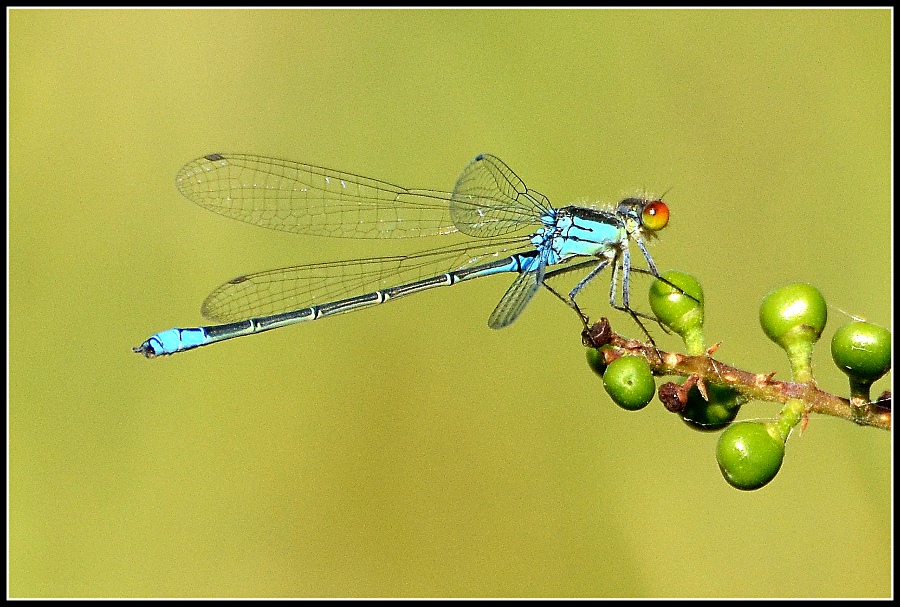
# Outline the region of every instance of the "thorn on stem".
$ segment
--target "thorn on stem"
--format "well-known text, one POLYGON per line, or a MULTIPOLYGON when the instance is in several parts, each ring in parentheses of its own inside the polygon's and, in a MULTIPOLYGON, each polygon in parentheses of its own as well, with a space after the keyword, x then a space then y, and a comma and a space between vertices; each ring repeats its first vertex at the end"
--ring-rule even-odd
POLYGON ((696 383, 696 385, 701 395, 705 401, 709 402, 709 396, 706 384, 703 379, 698 377, 696 383))

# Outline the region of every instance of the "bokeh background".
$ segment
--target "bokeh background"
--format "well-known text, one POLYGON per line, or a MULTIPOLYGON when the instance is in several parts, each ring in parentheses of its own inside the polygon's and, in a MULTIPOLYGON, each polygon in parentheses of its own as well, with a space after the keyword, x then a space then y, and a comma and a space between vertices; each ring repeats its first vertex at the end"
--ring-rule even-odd
MULTIPOLYGON (((556 596, 567 597, 884 597, 892 593, 891 434, 817 416, 792 440, 776 481, 756 492, 738 492, 724 482, 713 458, 717 435, 696 433, 656 403, 636 414, 616 408, 585 364, 576 317, 543 292, 512 327, 490 331, 485 320, 512 279, 499 277, 430 292, 387 306, 148 362, 130 351, 153 331, 202 323, 198 305, 212 288, 238 274, 293 264, 391 253, 392 244, 305 237, 259 229, 203 211, 178 195, 175 171, 196 156, 218 151, 251 152, 330 166, 413 187, 451 189, 459 173, 479 151, 499 155, 530 185, 557 203, 608 203, 640 190, 666 194, 673 220, 652 251, 660 267, 691 271, 706 288, 708 339, 722 343, 716 356, 749 370, 790 376, 785 358, 758 328, 757 305, 769 290, 793 280, 814 283, 834 307, 816 361, 820 386, 843 394, 847 383, 830 362, 827 341, 849 312, 891 327, 891 13, 886 10, 648 11, 568 10, 9 11, 9 594, 18 597, 556 596)), ((608 313, 605 277, 584 301, 595 316, 608 313)), ((777 408, 753 402, 740 417, 771 417, 777 408)), ((618 329, 640 335, 627 318, 613 314, 618 329)), ((656 330, 661 347, 679 344, 656 330)), ((643 306, 646 280, 633 286, 643 306)))

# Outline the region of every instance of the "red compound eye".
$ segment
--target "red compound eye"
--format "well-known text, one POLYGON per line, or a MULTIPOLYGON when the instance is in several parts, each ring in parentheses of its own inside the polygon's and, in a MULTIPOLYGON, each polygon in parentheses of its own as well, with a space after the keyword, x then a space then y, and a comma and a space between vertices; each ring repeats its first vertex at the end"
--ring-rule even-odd
POLYGON ((663 229, 667 224, 669 220, 669 210, 667 205, 661 200, 656 200, 647 204, 643 209, 641 217, 641 221, 646 228, 652 231, 657 231, 663 229))

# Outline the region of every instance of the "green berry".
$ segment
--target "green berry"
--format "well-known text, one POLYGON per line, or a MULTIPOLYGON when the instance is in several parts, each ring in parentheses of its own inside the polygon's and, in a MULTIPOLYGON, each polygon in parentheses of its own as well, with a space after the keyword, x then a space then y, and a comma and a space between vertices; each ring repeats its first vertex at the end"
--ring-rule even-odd
POLYGON ((827 306, 820 292, 813 286, 803 283, 793 283, 772 291, 762 301, 759 314, 761 325, 767 336, 786 351, 791 364, 795 380, 803 382, 812 379, 811 364, 812 347, 819 338, 827 320, 827 306))
POLYGON ((684 421, 692 428, 703 431, 717 431, 729 425, 736 417, 742 404, 746 403, 747 399, 729 387, 707 384, 708 401, 704 399, 698 388, 694 386, 689 390, 687 401, 681 415, 684 421))
POLYGON ((794 283, 772 291, 763 299, 760 309, 760 322, 764 331, 769 338, 783 347, 785 340, 790 340, 795 333, 802 332, 814 341, 818 339, 827 321, 827 306, 821 294, 814 286, 803 283, 794 283))
POLYGON ((703 303, 704 299, 702 287, 695 277, 679 271, 668 271, 661 276, 666 280, 655 279, 650 287, 649 298, 651 308, 659 321, 683 337, 690 350, 692 345, 702 350, 703 303))
POLYGON ((771 481, 780 469, 784 455, 784 442, 777 429, 770 424, 754 422, 740 422, 729 427, 721 434, 717 447, 717 462, 726 481, 737 489, 750 490, 758 489, 771 481))
POLYGON ((604 388, 616 404, 627 410, 638 410, 646 406, 652 399, 655 393, 655 382, 648 363, 644 359, 634 356, 623 356, 613 361, 608 365, 603 377, 604 388))
POLYGON ((586 348, 586 356, 589 367, 597 374, 602 377, 606 370, 607 366, 603 352, 603 350, 608 348, 608 346, 604 346, 603 348, 596 348, 590 347, 586 348))
POLYGON ((853 380, 870 384, 884 375, 891 367, 891 335, 888 330, 873 324, 855 321, 847 324, 838 329, 831 342, 831 353, 836 365, 853 380))

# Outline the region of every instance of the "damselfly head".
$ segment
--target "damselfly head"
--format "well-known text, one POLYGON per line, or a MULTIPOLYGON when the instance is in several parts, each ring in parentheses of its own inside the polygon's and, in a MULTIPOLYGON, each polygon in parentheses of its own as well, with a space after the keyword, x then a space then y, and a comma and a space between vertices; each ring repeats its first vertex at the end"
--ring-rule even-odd
POLYGON ((616 211, 618 215, 632 219, 651 234, 659 231, 667 226, 669 218, 669 210, 667 204, 660 199, 651 199, 639 197, 630 197, 621 201, 616 211))

